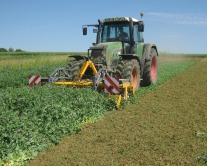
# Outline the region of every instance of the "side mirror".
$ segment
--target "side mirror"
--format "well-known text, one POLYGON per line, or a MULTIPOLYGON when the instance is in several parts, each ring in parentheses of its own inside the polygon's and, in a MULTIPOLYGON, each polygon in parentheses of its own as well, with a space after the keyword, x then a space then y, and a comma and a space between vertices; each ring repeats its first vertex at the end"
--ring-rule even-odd
POLYGON ((144 22, 143 21, 139 21, 138 24, 138 31, 140 32, 144 32, 144 22))
POLYGON ((83 27, 83 35, 87 35, 87 27, 83 27))

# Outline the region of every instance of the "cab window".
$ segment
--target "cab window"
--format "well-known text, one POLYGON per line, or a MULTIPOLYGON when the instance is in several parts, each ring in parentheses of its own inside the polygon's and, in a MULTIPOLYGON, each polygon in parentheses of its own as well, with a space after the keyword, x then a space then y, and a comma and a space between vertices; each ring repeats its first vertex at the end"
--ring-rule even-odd
POLYGON ((138 39, 139 36, 138 31, 138 25, 134 25, 134 41, 137 42, 139 41, 139 37, 138 39))
POLYGON ((129 37, 124 39, 120 37, 121 35, 120 36, 121 32, 120 29, 124 31, 122 33, 126 34, 125 35, 125 36, 129 36, 129 23, 123 22, 114 22, 112 23, 106 23, 103 27, 101 35, 101 42, 103 43, 107 42, 120 41, 125 40, 129 40, 129 37))

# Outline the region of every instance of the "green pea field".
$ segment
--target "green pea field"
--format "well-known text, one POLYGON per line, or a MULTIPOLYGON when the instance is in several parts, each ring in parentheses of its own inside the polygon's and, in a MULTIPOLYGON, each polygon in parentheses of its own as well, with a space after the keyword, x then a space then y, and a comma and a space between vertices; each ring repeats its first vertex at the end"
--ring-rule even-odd
POLYGON ((61 165, 174 165, 207 165, 207 55, 185 54, 178 54, 160 53, 158 60, 158 80, 156 85, 147 87, 142 87, 127 101, 122 101, 120 109, 115 109, 116 103, 116 99, 107 98, 102 94, 92 91, 91 87, 83 88, 60 86, 49 84, 42 86, 28 87, 28 75, 35 75, 48 76, 52 71, 58 67, 67 67, 70 55, 77 54, 85 55, 87 53, 40 53, 24 52, 22 53, 0 53, 0 165, 52 165, 56 166, 61 165))

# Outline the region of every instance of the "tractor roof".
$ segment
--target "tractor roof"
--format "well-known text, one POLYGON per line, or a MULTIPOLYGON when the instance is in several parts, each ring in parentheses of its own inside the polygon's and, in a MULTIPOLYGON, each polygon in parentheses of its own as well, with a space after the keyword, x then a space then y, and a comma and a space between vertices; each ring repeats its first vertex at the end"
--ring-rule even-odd
MULTIPOLYGON (((123 21, 127 21, 130 22, 130 17, 114 17, 112 18, 107 18, 102 21, 105 22, 116 22, 121 21, 119 22, 123 21)), ((133 18, 131 18, 133 22, 138 22, 138 20, 133 18)))

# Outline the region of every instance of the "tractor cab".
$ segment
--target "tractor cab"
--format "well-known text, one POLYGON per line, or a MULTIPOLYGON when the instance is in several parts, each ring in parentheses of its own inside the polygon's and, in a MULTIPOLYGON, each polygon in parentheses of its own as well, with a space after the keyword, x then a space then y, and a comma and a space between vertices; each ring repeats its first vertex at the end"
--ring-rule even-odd
POLYGON ((83 28, 83 35, 87 35, 87 27, 91 26, 95 27, 94 32, 97 33, 96 41, 97 42, 93 44, 93 46, 89 48, 89 56, 95 64, 97 66, 103 65, 103 63, 106 63, 107 68, 113 70, 113 66, 116 66, 116 62, 120 59, 120 55, 132 54, 141 55, 142 53, 142 48, 144 47, 140 46, 144 43, 143 33, 144 29, 144 25, 143 21, 138 21, 137 19, 126 17, 116 17, 114 18, 107 18, 102 21, 98 20, 99 24, 91 25, 84 25, 83 28))
POLYGON ((99 43, 112 42, 116 41, 133 43, 135 42, 142 41, 143 39, 142 33, 144 30, 144 25, 142 21, 139 21, 135 19, 126 17, 119 17, 115 18, 110 18, 104 19, 102 29, 100 35, 100 39, 99 43))
POLYGON ((112 42, 117 41, 124 42, 122 41, 131 42, 135 42, 140 41, 138 42, 143 42, 143 33, 141 32, 144 32, 144 25, 143 21, 139 21, 133 18, 125 17, 117 17, 113 18, 107 18, 102 21, 99 20, 99 24, 88 25, 84 25, 83 28, 83 35, 87 35, 87 27, 92 26, 96 27, 98 29, 94 29, 93 32, 96 33, 97 33, 97 37, 96 44, 101 43, 112 42))

